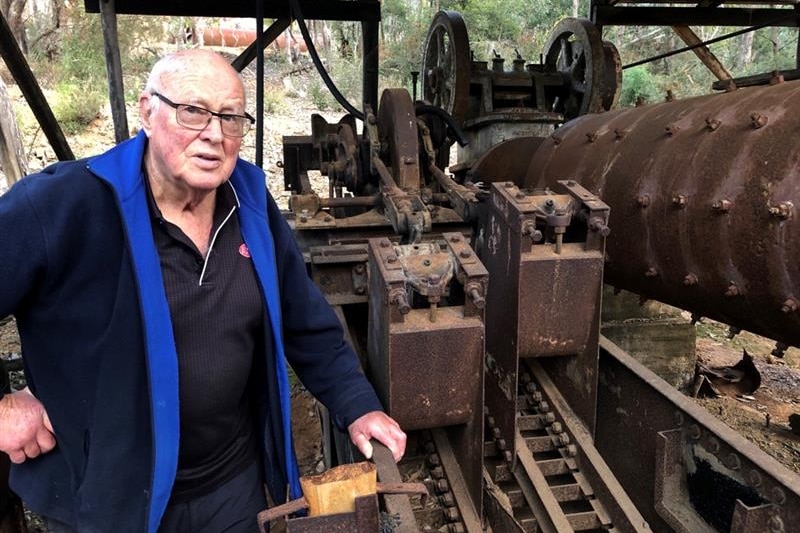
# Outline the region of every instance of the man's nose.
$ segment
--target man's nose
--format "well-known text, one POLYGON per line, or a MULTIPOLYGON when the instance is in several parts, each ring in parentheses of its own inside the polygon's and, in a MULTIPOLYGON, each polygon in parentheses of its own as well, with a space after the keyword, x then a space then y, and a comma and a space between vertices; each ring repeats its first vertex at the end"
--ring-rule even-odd
POLYGON ((222 125, 221 118, 212 114, 205 128, 201 131, 201 135, 208 138, 215 140, 219 139, 221 140, 224 136, 222 132, 222 125))

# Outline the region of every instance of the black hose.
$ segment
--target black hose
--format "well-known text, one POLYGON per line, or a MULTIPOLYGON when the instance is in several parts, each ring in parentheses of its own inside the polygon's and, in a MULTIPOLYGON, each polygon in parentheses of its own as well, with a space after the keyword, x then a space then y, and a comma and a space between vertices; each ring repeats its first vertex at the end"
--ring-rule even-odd
POLYGON ((325 84, 339 104, 358 119, 364 122, 365 118, 364 113, 358 110, 351 104, 347 100, 344 96, 338 89, 324 67, 315 48, 311 39, 300 8, 298 0, 290 0, 292 15, 297 21, 302 35, 315 66, 325 84))
POLYGON ((453 132, 459 145, 463 147, 470 143, 465 137, 463 132, 456 122, 454 118, 442 108, 428 104, 416 104, 415 111, 416 116, 427 114, 433 114, 443 119, 447 125, 453 132))

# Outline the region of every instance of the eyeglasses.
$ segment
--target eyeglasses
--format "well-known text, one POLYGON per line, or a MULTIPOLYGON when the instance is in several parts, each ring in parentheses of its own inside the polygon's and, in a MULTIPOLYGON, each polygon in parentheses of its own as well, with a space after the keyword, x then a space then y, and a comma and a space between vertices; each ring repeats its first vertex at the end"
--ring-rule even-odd
POLYGON ((178 124, 186 128, 197 131, 202 131, 209 125, 213 117, 218 117, 220 122, 221 130, 224 135, 232 137, 243 137, 250 131, 252 124, 256 121, 253 117, 246 113, 241 115, 215 112, 196 105, 175 103, 159 93, 154 91, 151 94, 176 110, 176 120, 178 124))

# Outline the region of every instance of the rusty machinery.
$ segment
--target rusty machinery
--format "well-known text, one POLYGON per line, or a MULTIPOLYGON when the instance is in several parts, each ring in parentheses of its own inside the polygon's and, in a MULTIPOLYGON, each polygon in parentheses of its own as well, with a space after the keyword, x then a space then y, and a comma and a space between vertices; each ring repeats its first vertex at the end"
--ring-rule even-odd
MULTIPOLYGON (((405 497, 386 498, 384 509, 401 517, 395 530, 493 531, 799 531, 800 487, 798 479, 633 360, 598 333, 602 281, 771 337, 786 345, 798 345, 798 272, 793 262, 798 160, 787 140, 800 129, 790 104, 800 96, 796 84, 783 83, 700 98, 608 113, 618 94, 621 66, 615 48, 588 22, 569 18, 556 27, 539 65, 517 56, 509 69, 497 54, 489 63, 472 58, 464 21, 454 12, 438 13, 425 40, 420 102, 399 88, 384 91, 377 110, 367 109, 360 134, 352 115, 332 124, 315 115, 309 137, 284 137, 284 186, 292 192, 289 216, 314 277, 340 315, 385 406, 411 434, 410 450, 399 471, 388 460, 379 463, 379 476, 397 482, 402 474, 428 477, 434 497, 423 507, 405 497), (445 172, 451 143, 458 143, 458 161, 445 172), (315 171, 325 178, 322 194, 313 187, 315 171)), ((327 427, 328 462, 350 459, 352 450, 327 427)))

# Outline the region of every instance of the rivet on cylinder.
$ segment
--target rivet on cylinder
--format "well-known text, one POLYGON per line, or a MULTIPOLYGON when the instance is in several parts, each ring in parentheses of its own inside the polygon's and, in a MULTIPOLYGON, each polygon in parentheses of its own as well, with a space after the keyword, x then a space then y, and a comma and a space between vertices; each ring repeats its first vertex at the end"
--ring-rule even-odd
POLYGON ((559 137, 555 135, 553 135, 552 138, 554 145, 557 146, 562 142, 562 139, 559 137))
POLYGON ((773 502, 779 505, 783 505, 786 501, 786 496, 784 491, 779 487, 774 487, 771 492, 773 502))
POLYGON ((733 470, 739 470, 741 467, 741 460, 736 453, 730 453, 726 461, 729 468, 733 470))
POLYGON ((650 199, 649 195, 645 194, 646 195, 642 195, 638 196, 636 200, 638 205, 642 208, 647 208, 650 204, 650 199))
POLYGON ((674 135, 680 131, 680 129, 677 125, 671 124, 673 125, 669 125, 665 128, 667 136, 671 136, 670 137, 674 135))
POLYGON ((706 125, 706 129, 710 131, 714 131, 718 129, 721 124, 720 120, 714 118, 708 117, 705 121, 706 125))
POLYGON ((673 206, 674 204, 677 208, 682 209, 686 207, 687 201, 687 197, 684 195, 681 194, 673 196, 672 200, 673 206))
POLYGON ((771 216, 782 219, 788 219, 792 217, 793 206, 792 202, 782 202, 779 204, 774 206, 770 206, 768 211, 771 216))
POLYGON ((651 266, 645 272, 645 277, 652 278, 657 276, 658 272, 656 268, 651 266))
POLYGON ((586 134, 587 141, 591 143, 595 142, 597 140, 598 136, 597 132, 591 132, 586 134))
POLYGON ((793 313, 793 312, 797 311, 800 306, 798 300, 793 297, 788 297, 783 303, 781 307, 781 311, 785 314, 793 313))
POLYGON ((735 283, 731 282, 726 289, 725 294, 726 297, 733 297, 737 296, 741 294, 741 292, 739 288, 735 283))
POLYGON ((768 117, 757 112, 754 112, 750 114, 751 126, 755 129, 759 129, 763 127, 768 123, 769 119, 768 117))
POLYGON ((684 278, 682 283, 686 286, 693 286, 698 284, 698 277, 694 274, 692 273, 688 273, 684 278))
POLYGON ((616 129, 614 130, 615 138, 619 140, 620 140, 624 138, 627 134, 629 130, 623 129, 616 129))
POLYGON ((715 201, 712 205, 712 209, 720 213, 726 213, 730 211, 732 204, 733 203, 726 199, 720 199, 722 200, 715 201))

